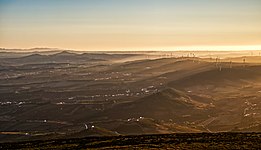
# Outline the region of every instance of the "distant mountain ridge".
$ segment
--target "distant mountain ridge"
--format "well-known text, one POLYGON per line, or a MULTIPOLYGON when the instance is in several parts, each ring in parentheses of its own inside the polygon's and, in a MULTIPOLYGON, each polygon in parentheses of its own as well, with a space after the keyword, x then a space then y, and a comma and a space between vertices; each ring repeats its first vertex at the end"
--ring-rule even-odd
POLYGON ((32 54, 25 56, 18 57, 12 58, 3 58, 2 62, 3 61, 10 63, 22 64, 39 63, 49 63, 53 62, 58 63, 75 62, 73 63, 79 62, 98 61, 108 61, 116 59, 127 58, 125 57, 136 56, 133 54, 117 54, 111 55, 113 54, 99 53, 83 53, 81 54, 75 53, 68 51, 63 51, 53 54, 49 54, 45 55, 37 53, 32 54))

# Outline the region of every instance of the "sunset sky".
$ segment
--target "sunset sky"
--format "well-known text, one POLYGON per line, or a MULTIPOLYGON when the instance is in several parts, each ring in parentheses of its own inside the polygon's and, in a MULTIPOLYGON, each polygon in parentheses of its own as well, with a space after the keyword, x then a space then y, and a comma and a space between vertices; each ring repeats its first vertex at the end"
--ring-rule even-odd
POLYGON ((261 0, 0 0, 0 47, 5 48, 23 48, 44 47, 61 48, 81 50, 159 50, 194 49, 251 49, 261 49, 261 0))

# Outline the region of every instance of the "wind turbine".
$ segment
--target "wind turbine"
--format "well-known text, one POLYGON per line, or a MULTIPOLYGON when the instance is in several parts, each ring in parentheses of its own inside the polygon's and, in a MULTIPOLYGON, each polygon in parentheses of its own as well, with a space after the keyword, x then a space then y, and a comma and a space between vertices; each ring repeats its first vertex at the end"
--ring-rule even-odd
POLYGON ((243 58, 243 63, 244 65, 242 66, 246 67, 246 58, 243 58))

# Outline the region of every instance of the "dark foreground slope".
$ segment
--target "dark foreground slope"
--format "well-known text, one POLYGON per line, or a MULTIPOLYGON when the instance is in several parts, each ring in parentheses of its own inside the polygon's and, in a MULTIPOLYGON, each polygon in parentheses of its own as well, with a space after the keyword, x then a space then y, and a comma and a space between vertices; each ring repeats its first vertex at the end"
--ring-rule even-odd
POLYGON ((75 139, 54 140, 42 141, 37 141, 14 143, 4 143, 0 144, 0 149, 127 149, 165 149, 169 148, 178 149, 259 149, 261 146, 261 133, 182 133, 180 134, 151 135, 131 136, 125 136, 103 137, 98 137, 75 139))

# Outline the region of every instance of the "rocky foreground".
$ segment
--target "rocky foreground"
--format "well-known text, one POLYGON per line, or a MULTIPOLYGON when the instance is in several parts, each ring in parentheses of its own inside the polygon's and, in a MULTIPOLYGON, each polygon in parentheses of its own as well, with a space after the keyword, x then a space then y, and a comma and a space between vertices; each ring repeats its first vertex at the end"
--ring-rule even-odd
POLYGON ((63 139, 40 141, 33 141, 13 143, 0 143, 0 149, 127 149, 165 149, 169 148, 174 149, 261 149, 261 133, 180 133, 178 134, 152 135, 125 136, 101 137, 91 137, 83 138, 67 139, 63 139))

